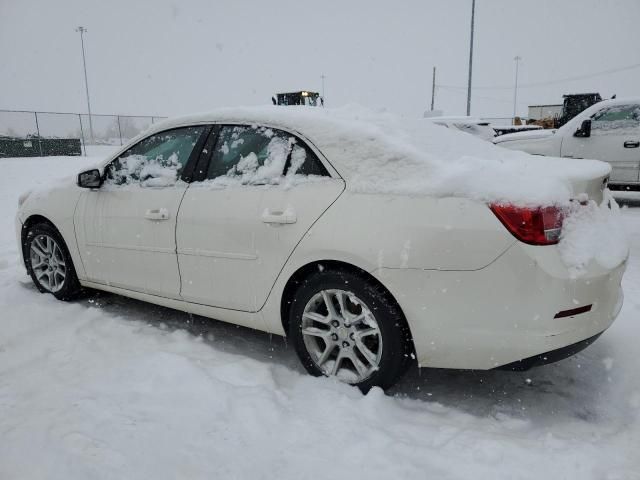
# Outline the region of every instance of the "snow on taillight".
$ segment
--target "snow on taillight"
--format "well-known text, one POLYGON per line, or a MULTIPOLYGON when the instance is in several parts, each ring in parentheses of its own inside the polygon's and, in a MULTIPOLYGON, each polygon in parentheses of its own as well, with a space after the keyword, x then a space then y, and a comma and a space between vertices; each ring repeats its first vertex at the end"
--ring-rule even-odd
POLYGON ((508 230, 512 234, 520 241, 532 245, 553 245, 559 242, 562 227, 563 217, 563 213, 561 209, 555 206, 531 208, 520 207, 509 204, 491 204, 490 207, 493 212, 508 230))

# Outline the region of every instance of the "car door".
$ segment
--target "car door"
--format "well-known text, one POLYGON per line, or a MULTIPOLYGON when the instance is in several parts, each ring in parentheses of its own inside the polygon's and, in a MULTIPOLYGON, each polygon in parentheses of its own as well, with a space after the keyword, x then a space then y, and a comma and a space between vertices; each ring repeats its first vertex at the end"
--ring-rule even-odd
POLYGON ((77 206, 74 218, 77 239, 82 260, 88 279, 94 282, 166 297, 179 298, 180 279, 176 255, 175 230, 179 205, 187 188, 187 183, 180 178, 185 165, 198 154, 203 134, 211 129, 207 125, 173 129, 154 134, 136 144, 106 166, 104 174, 104 183, 100 188, 83 192, 77 206))
POLYGON ((181 296, 188 301, 223 308, 245 311, 258 311, 265 302, 277 277, 294 248, 313 224, 344 190, 344 181, 319 159, 315 152, 296 135, 268 127, 241 125, 217 126, 205 148, 211 150, 204 181, 190 184, 180 208, 177 230, 177 250, 182 282, 181 296))
POLYGON ((562 146, 562 157, 598 159, 610 163, 612 167, 610 182, 615 183, 631 184, 639 182, 640 166, 640 104, 635 104, 607 106, 600 110, 591 117, 591 133, 589 137, 578 137, 571 135, 563 139, 562 146))

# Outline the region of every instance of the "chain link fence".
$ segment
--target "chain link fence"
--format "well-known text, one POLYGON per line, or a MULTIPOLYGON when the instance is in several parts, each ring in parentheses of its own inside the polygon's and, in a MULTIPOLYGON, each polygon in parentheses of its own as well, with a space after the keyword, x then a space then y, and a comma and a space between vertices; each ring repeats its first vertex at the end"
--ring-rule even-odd
POLYGON ((12 110, 0 110, 0 137, 6 137, 24 139, 56 138, 61 139, 80 139, 83 148, 89 145, 121 145, 145 130, 152 124, 165 118, 160 116, 139 116, 94 114, 90 115, 78 113, 28 111, 12 110))

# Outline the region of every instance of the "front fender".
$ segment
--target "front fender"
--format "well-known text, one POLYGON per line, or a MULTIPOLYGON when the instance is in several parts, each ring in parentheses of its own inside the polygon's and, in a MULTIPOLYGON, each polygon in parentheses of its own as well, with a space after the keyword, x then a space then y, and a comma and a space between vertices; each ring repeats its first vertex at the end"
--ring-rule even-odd
MULTIPOLYGON (((36 190, 30 194, 19 209, 17 216, 18 222, 24 225, 28 225, 34 217, 42 217, 52 223, 59 232, 66 244, 74 264, 78 278, 82 280, 86 277, 76 241, 74 219, 75 209, 83 190, 75 185, 75 179, 67 179, 47 188, 36 190)), ((21 242, 22 232, 19 233, 20 250, 22 250, 21 242)))

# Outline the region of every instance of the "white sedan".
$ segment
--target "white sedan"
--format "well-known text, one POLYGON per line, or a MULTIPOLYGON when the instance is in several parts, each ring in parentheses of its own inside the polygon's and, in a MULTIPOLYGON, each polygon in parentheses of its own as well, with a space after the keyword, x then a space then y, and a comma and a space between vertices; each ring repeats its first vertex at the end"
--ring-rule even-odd
MULTIPOLYGON (((556 174, 543 169, 524 154, 506 151, 470 136, 382 115, 367 121, 366 115, 293 107, 228 109, 165 121, 131 142, 97 168, 80 173, 76 179, 22 195, 15 228, 26 268, 38 289, 65 301, 76 297, 85 286, 289 337, 306 369, 313 375, 333 376, 364 389, 392 386, 415 358, 420 366, 463 369, 526 368, 571 355, 586 346, 611 325, 622 305, 621 279, 627 254, 623 246, 608 246, 605 255, 576 249, 576 237, 590 230, 576 227, 587 211, 597 219, 610 213, 603 193, 610 166, 596 160, 564 164, 556 174), (573 219, 563 233, 563 219, 573 219)), ((598 245, 614 240, 598 237, 598 245)))

